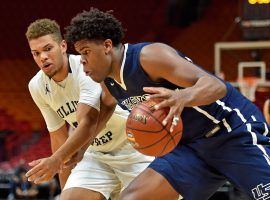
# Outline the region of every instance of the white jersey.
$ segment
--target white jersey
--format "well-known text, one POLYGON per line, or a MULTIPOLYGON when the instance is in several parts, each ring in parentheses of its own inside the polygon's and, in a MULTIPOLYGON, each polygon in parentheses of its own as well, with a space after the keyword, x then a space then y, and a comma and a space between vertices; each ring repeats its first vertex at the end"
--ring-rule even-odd
MULTIPOLYGON (((100 107, 100 96, 102 91, 100 85, 94 81, 83 72, 83 67, 80 62, 80 56, 70 55, 69 58, 69 63, 70 69, 67 78, 60 82, 56 82, 50 78, 41 70, 33 77, 29 83, 29 90, 34 101, 39 108, 45 120, 49 132, 55 131, 62 127, 66 122, 75 128, 77 126, 76 113, 78 103, 83 103, 92 107, 99 111, 100 107)), ((124 125, 118 120, 125 121, 128 113, 118 107, 107 124, 105 129, 101 131, 95 139, 91 148, 98 151, 108 152, 116 148, 126 140, 126 137, 122 127, 114 126, 117 124, 124 125)))

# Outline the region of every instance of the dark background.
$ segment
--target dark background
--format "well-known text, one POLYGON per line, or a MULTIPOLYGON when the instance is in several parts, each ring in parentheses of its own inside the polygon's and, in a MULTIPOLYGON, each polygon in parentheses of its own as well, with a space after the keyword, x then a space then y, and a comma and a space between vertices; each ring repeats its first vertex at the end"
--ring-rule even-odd
MULTIPOLYGON (((56 20, 61 26, 64 34, 64 27, 68 25, 72 17, 84 10, 88 10, 92 7, 96 7, 104 11, 109 10, 114 10, 114 15, 123 22, 123 26, 127 29, 126 36, 123 42, 157 41, 166 43, 181 51, 191 58, 195 62, 211 72, 214 70, 213 63, 214 53, 213 51, 215 42, 224 41, 237 41, 242 40, 242 32, 238 25, 234 22, 236 17, 240 16, 239 2, 234 0, 221 1, 219 0, 112 0, 82 0, 70 1, 60 0, 34 1, 30 0, 18 1, 19 0, 12 1, 2 0, 0 6, 0 39, 1 43, 0 54, 0 72, 2 80, 0 86, 0 105, 18 120, 26 120, 30 121, 35 129, 39 129, 43 124, 42 117, 30 97, 27 88, 28 82, 34 74, 38 71, 38 67, 34 63, 25 36, 26 29, 30 23, 39 18, 48 18, 56 20)), ((236 65, 239 59, 243 58, 227 55, 231 59, 230 63, 225 65, 236 65)), ((227 77, 234 76, 233 66, 232 73, 230 69, 226 71, 227 77)), ((251 59, 248 52, 245 56, 245 60, 251 59)), ((70 47, 70 52, 74 52, 72 47, 70 47)), ((229 59, 224 57, 226 61, 229 59)))

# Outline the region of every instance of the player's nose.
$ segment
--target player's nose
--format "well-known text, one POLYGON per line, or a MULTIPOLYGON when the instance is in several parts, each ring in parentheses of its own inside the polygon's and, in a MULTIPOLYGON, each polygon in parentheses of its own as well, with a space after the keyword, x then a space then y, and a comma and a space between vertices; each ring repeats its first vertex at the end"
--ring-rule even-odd
POLYGON ((48 58, 48 57, 47 53, 43 52, 40 54, 40 58, 42 62, 46 61, 48 58))

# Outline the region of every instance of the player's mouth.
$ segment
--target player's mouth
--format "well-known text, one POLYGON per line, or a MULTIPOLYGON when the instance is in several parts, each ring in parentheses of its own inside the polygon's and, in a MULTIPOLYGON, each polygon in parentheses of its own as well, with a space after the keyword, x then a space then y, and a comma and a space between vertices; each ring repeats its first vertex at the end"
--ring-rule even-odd
POLYGON ((43 68, 47 68, 51 66, 51 63, 44 63, 43 66, 43 68))
POLYGON ((43 63, 42 70, 45 71, 49 71, 52 66, 52 64, 50 63, 45 63, 44 65, 43 63))
POLYGON ((90 71, 85 71, 85 73, 88 77, 89 76, 93 73, 90 71))

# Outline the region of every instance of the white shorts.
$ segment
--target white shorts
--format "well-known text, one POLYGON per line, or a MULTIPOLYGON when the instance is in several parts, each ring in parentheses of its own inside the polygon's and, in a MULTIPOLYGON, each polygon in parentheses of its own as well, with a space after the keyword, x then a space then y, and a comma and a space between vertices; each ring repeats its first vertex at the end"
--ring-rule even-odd
POLYGON ((147 167, 154 158, 154 157, 145 156, 137 151, 128 143, 124 143, 119 149, 111 152, 104 153, 98 152, 88 149, 85 153, 83 158, 72 171, 65 185, 64 190, 69 188, 76 187, 85 188, 91 190, 96 191, 104 195, 105 198, 107 199, 111 198, 113 200, 118 199, 120 191, 126 187, 135 177, 147 167))

